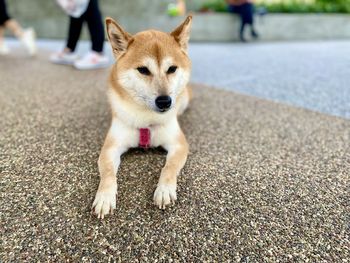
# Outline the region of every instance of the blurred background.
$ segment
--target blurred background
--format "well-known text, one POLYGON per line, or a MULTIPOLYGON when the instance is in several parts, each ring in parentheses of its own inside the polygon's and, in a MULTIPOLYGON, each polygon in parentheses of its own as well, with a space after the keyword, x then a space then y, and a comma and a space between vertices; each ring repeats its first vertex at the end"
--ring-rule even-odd
MULTIPOLYGON (((249 34, 249 30, 245 31, 246 44, 241 42, 239 32, 241 24, 240 16, 231 12, 226 0, 186 0, 186 13, 192 12, 194 16, 191 38, 190 53, 193 64, 192 81, 237 92, 343 117, 350 118, 350 93, 349 89, 350 77, 350 0, 268 0, 244 1, 254 3, 254 25, 259 37, 255 39, 249 34)), ((150 28, 169 31, 176 27, 185 17, 176 8, 176 4, 182 1, 170 0, 101 0, 100 5, 103 17, 110 16, 117 20, 128 31, 133 33, 150 28)), ((54 0, 8 0, 9 11, 21 24, 33 27, 37 33, 39 49, 54 51, 62 50, 65 44, 68 30, 69 18, 58 6, 54 0)), ((77 53, 84 54, 90 49, 89 34, 85 24, 77 53)), ((105 45, 111 64, 114 60, 109 45, 105 45)), ((9 37, 7 42, 14 48, 20 44, 9 37)))
MULTIPOLYGON (((296 40, 345 39, 350 38, 350 28, 349 24, 350 1, 346 0, 255 0, 255 9, 257 17, 256 22, 257 29, 260 33, 261 40, 269 41, 296 40)), ((114 17, 131 32, 135 32, 149 28, 156 28, 169 31, 183 18, 167 16, 168 5, 177 1, 173 0, 133 0, 129 1, 119 0, 102 0, 100 3, 103 15, 114 17)), ((237 30, 239 26, 239 18, 228 13, 227 5, 225 0, 186 0, 187 11, 195 14, 192 37, 192 41, 234 41, 238 40, 237 30)), ((68 20, 66 15, 58 8, 54 0, 10 0, 8 4, 10 13, 24 24, 33 26, 36 30, 39 38, 51 38, 58 39, 66 37, 68 20)), ((86 31, 84 37, 88 36, 86 31)))

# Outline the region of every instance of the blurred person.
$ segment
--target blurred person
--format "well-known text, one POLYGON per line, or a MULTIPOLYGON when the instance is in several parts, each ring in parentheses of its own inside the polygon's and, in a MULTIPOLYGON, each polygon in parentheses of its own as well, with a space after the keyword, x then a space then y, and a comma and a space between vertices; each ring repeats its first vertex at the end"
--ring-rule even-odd
POLYGON ((186 15, 186 5, 185 0, 177 0, 176 3, 170 3, 168 6, 168 15, 173 16, 182 16, 186 15))
POLYGON ((107 56, 105 56, 103 52, 105 36, 103 23, 98 0, 57 0, 58 3, 70 17, 70 21, 66 46, 62 51, 52 54, 50 58, 50 61, 57 64, 74 65, 75 68, 82 70, 102 68, 109 66, 109 60, 107 56), (91 50, 81 58, 79 59, 75 52, 84 22, 87 22, 92 44, 91 50))
POLYGON ((256 39, 258 35, 254 27, 254 21, 253 17, 254 13, 254 8, 253 1, 255 0, 226 0, 228 7, 229 12, 236 13, 240 15, 241 20, 241 24, 239 34, 240 39, 242 42, 246 42, 246 40, 244 37, 244 30, 246 25, 250 25, 251 32, 251 36, 256 39))
POLYGON ((177 0, 177 4, 179 11, 180 16, 185 16, 186 14, 186 5, 185 0, 177 0))
POLYGON ((23 45, 31 56, 35 55, 37 50, 35 40, 35 33, 32 28, 24 29, 21 26, 16 20, 10 17, 7 11, 7 6, 5 0, 0 0, 0 55, 5 55, 9 53, 9 49, 6 44, 4 40, 4 33, 5 29, 9 29, 13 34, 17 38, 21 41, 23 45))

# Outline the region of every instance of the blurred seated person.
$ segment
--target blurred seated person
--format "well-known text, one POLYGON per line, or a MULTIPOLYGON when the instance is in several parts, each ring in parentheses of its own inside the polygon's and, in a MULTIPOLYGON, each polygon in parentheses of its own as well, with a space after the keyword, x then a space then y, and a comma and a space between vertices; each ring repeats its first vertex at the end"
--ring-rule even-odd
POLYGON ((254 13, 254 8, 253 1, 255 0, 226 0, 228 7, 229 12, 236 13, 240 15, 241 19, 241 24, 239 33, 240 39, 242 42, 246 42, 245 38, 244 37, 244 30, 246 25, 250 25, 251 30, 251 34, 253 38, 258 38, 258 35, 254 28, 254 21, 253 17, 254 13))
POLYGON ((177 0, 176 3, 173 3, 173 2, 168 5, 168 12, 167 10, 168 15, 173 16, 182 16, 186 15, 186 5, 185 0, 177 0))
POLYGON ((185 0, 178 0, 177 3, 178 8, 179 10, 180 16, 185 16, 186 14, 186 5, 185 0))

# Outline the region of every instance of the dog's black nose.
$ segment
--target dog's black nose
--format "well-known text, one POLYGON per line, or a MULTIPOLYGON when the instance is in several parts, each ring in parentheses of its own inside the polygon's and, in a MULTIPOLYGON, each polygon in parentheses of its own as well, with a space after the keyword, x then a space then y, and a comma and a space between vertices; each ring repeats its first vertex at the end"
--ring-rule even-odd
POLYGON ((172 100, 170 96, 160 96, 156 98, 155 103, 159 110, 161 111, 165 111, 169 109, 172 103, 172 100))

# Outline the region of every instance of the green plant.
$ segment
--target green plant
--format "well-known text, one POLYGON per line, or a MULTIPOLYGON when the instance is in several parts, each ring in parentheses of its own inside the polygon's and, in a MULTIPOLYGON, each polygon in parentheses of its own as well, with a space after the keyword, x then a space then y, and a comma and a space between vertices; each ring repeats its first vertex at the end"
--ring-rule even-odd
POLYGON ((350 13, 350 0, 317 0, 313 3, 305 3, 295 0, 290 0, 279 3, 265 4, 261 4, 266 7, 268 11, 273 12, 298 13, 350 13))
MULTIPOLYGON (((313 3, 308 3, 298 0, 285 0, 281 2, 272 3, 268 1, 261 1, 256 7, 262 7, 266 8, 268 12, 275 13, 350 13, 350 0, 317 0, 313 3)), ((227 12, 227 5, 225 0, 208 0, 202 5, 201 10, 219 12, 227 12)))
POLYGON ((350 1, 348 0, 333 0, 331 1, 327 0, 316 0, 316 5, 317 5, 326 11, 331 12, 350 13, 350 1))
POLYGON ((211 0, 204 2, 202 6, 201 10, 209 11, 220 12, 227 12, 227 5, 225 1, 226 0, 211 0))

